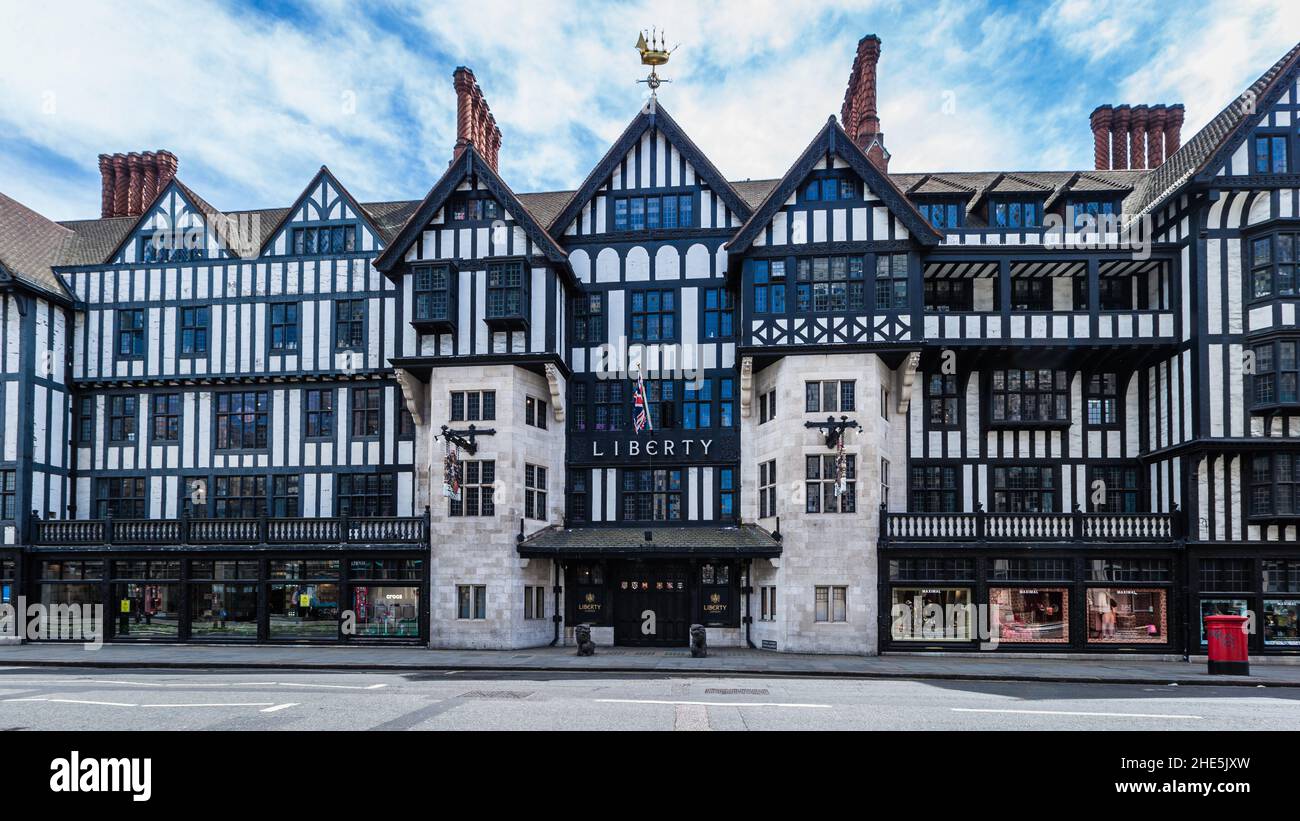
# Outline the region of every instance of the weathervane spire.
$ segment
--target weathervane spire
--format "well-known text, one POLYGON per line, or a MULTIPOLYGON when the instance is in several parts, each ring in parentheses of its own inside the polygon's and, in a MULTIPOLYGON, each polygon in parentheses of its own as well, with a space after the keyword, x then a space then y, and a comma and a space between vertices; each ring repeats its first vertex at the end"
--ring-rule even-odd
POLYGON ((647 39, 647 32, 642 31, 639 35, 636 47, 640 54, 642 64, 650 66, 651 70, 647 78, 637 81, 647 84, 653 97, 657 96, 657 89, 663 83, 672 81, 659 77, 656 70, 658 66, 666 64, 677 46, 667 50, 664 43, 664 32, 659 32, 652 28, 647 39))

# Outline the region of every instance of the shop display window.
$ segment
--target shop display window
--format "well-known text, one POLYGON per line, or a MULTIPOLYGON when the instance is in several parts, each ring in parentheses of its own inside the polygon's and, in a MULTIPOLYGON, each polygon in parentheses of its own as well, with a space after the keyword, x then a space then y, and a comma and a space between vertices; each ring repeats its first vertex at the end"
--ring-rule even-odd
POLYGON ((926 588, 912 587, 897 587, 892 590, 891 634, 894 641, 972 641, 975 634, 975 612, 972 606, 972 589, 967 587, 926 588))
POLYGON ((272 639, 335 639, 338 634, 340 593, 338 584, 330 582, 304 582, 300 583, 274 583, 268 586, 267 608, 268 612, 269 634, 272 639))
POLYGON ((1203 647, 1208 645, 1205 619, 1210 616, 1223 615, 1248 616, 1249 604, 1245 599, 1223 598, 1207 598, 1200 601, 1200 615, 1199 626, 1200 642, 1203 647))
POLYGON ((147 582, 120 582, 114 584, 111 616, 115 621, 115 638, 123 640, 130 639, 178 639, 181 616, 181 585, 177 583, 147 582))
POLYGON ((1088 643, 1093 644, 1165 644, 1168 640, 1167 590, 1159 589, 1108 588, 1089 588, 1086 594, 1088 614, 1088 643))
POLYGON ((989 589, 989 604, 996 607, 997 636, 999 641, 1017 643, 1069 643, 1068 592, 1067 588, 1023 588, 1003 587, 989 589))
POLYGON ((419 634, 420 591, 418 587, 408 586, 382 586, 354 585, 352 589, 353 609, 356 615, 356 636, 363 638, 417 638, 419 634))
POLYGON ((191 585, 191 636, 195 638, 211 638, 255 640, 257 636, 257 586, 253 584, 203 583, 191 585))

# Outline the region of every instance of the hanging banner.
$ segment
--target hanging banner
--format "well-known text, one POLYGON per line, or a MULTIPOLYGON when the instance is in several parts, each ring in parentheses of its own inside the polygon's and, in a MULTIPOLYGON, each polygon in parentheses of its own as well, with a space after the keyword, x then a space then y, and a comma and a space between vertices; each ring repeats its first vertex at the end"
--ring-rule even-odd
POLYGON ((461 501, 461 466, 459 456, 459 448, 452 445, 451 441, 447 441, 445 450, 444 463, 444 480, 443 495, 455 501, 461 501))

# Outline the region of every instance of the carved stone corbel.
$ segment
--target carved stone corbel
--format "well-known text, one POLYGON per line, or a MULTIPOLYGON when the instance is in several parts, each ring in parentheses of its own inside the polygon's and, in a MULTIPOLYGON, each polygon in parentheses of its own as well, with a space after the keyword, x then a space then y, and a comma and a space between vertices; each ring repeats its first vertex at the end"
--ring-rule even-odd
POLYGON ((742 418, 748 418, 751 414, 752 399, 753 395, 752 357, 746 356, 741 359, 740 376, 740 406, 742 418))
POLYGON ((564 387, 563 378, 556 365, 548 362, 545 366, 545 372, 550 390, 553 418, 558 423, 565 422, 564 387))
POLYGON ((402 391, 407 408, 416 426, 420 426, 424 424, 422 417, 422 408, 424 403, 425 385, 406 369, 398 368, 395 372, 396 379, 402 391))
POLYGON ((910 352, 899 373, 899 382, 897 408, 899 414, 906 415, 909 409, 912 389, 919 366, 921 356, 920 352, 910 352))

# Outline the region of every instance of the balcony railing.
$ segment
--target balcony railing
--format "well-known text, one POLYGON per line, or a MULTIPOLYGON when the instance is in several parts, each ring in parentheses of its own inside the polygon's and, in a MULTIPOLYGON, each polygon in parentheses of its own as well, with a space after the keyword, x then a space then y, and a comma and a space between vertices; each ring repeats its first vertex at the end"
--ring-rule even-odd
POLYGON ((405 517, 267 518, 191 518, 154 520, 116 519, 33 521, 33 544, 71 547, 105 545, 130 546, 197 546, 248 545, 267 546, 298 544, 427 544, 429 540, 429 519, 426 515, 405 517))
POLYGON ((1176 509, 1171 513, 1113 513, 1076 511, 1069 513, 993 513, 982 511, 955 513, 902 513, 882 511, 881 542, 916 542, 979 541, 1002 542, 1031 541, 1162 542, 1182 538, 1181 513, 1176 509))

